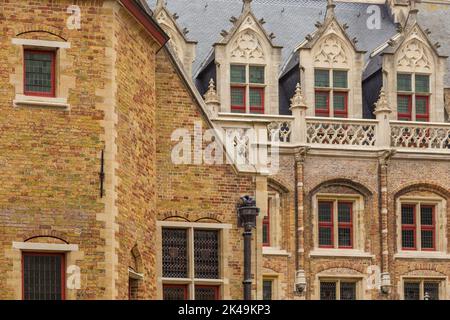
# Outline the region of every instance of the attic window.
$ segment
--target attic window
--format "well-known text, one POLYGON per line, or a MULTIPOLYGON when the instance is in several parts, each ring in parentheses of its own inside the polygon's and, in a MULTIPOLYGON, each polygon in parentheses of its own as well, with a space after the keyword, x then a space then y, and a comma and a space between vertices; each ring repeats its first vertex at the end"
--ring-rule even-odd
POLYGON ((413 74, 399 73, 397 76, 397 106, 398 120, 413 121, 429 121, 430 105, 429 107, 430 89, 430 79, 429 75, 419 74, 413 74))
POLYGON ((239 65, 235 64, 230 66, 230 81, 231 85, 230 92, 230 96, 231 112, 240 113, 253 113, 262 114, 264 113, 265 95, 265 66, 249 65, 239 65))

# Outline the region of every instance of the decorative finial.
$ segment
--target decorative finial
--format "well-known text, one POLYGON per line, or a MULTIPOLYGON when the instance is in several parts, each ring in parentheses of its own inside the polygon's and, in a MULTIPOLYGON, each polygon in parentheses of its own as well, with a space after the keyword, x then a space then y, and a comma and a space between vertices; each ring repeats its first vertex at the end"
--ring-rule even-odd
POLYGON ((334 10, 336 6, 333 0, 327 0, 327 5, 326 10, 325 19, 330 19, 334 17, 334 10))
POLYGON ((242 11, 245 12, 251 11, 251 4, 252 0, 243 0, 243 7, 242 11))
POLYGON ((209 82, 209 86, 207 91, 204 96, 204 100, 206 105, 207 105, 209 114, 212 118, 216 117, 218 112, 219 112, 220 102, 215 88, 215 84, 213 79, 211 78, 209 82))
POLYGON ((305 108, 306 110, 307 106, 306 103, 302 94, 300 83, 297 83, 295 93, 293 97, 291 99, 291 109, 296 108, 305 108))
POLYGON ((156 9, 160 9, 164 7, 165 5, 165 0, 157 0, 156 9))
POLYGON ((384 89, 382 86, 380 93, 378 101, 375 104, 375 109, 374 114, 381 113, 379 112, 384 112, 391 113, 392 111, 389 106, 387 100, 384 89))

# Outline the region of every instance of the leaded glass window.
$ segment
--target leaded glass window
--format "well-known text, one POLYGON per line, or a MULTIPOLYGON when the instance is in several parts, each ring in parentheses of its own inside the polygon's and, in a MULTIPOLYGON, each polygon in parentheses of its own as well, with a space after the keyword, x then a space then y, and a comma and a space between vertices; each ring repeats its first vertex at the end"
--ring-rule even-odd
POLYGON ((440 287, 442 281, 433 279, 409 279, 404 281, 403 285, 404 295, 404 300, 441 300, 440 293, 440 287))
POLYGON ((416 93, 429 93, 429 76, 427 75, 416 75, 415 78, 415 89, 416 93))
POLYGON ((319 239, 319 247, 333 247, 333 202, 329 202, 321 201, 318 205, 318 209, 319 233, 318 237, 319 239))
POLYGON ((330 87, 329 70, 327 70, 315 69, 315 87, 321 87, 326 88, 330 87))
POLYGON ((333 87, 336 88, 346 88, 348 87, 347 80, 347 71, 345 71, 333 70, 333 87))
POLYGON ((273 280, 269 280, 265 279, 264 281, 263 279, 263 300, 272 300, 273 298, 273 280))
POLYGON ((219 278, 219 236, 217 230, 194 230, 194 262, 195 278, 204 279, 215 279, 219 278))
POLYGON ((231 112, 242 113, 248 112, 253 113, 264 114, 265 80, 265 66, 245 65, 231 65, 230 70, 231 93, 230 96, 231 112))
POLYGON ((423 288, 424 294, 424 299, 431 300, 439 300, 439 292, 440 286, 439 282, 434 281, 434 282, 425 281, 424 284, 424 290, 423 288))
POLYGON ((357 300, 357 281, 353 280, 321 280, 320 283, 320 300, 357 300))
POLYGON ((263 66, 250 66, 249 69, 249 73, 250 83, 257 84, 263 84, 265 83, 265 79, 264 75, 265 69, 263 66))
POLYGON ((246 66, 244 65, 231 65, 231 83, 239 83, 243 84, 246 83, 246 66))
POLYGON ((163 285, 163 300, 187 300, 188 298, 188 290, 187 285, 163 285))
POLYGON ((340 300, 356 300, 356 283, 354 282, 340 282, 340 300))
POLYGON ((219 287, 215 286, 195 286, 195 299, 198 300, 218 300, 219 298, 219 287))
POLYGON ((24 87, 25 94, 32 95, 54 96, 55 92, 54 83, 55 83, 54 76, 55 70, 54 65, 55 53, 51 51, 24 50, 24 66, 25 70, 24 75, 25 76, 24 87))
POLYGON ((430 75, 412 74, 397 73, 397 89, 398 93, 397 98, 397 105, 398 119, 406 121, 429 121, 430 108, 429 104, 430 84, 430 75))
POLYGON ((162 233, 162 241, 163 251, 162 255, 163 265, 163 277, 182 278, 188 278, 188 250, 187 229, 179 229, 163 228, 162 233))
POLYGON ((436 226, 435 205, 419 203, 407 204, 401 204, 401 239, 402 249, 407 250, 424 250, 428 251, 432 250, 436 250, 436 226))
POLYGON ((23 253, 23 294, 24 300, 64 300, 64 255, 60 254, 28 253, 23 253))
POLYGON ((412 91, 411 74, 398 74, 397 77, 397 90, 399 91, 403 91, 407 92, 412 91))
POLYGON ((337 300, 336 293, 336 282, 320 282, 320 300, 337 300))
POLYGON ((404 299, 407 300, 420 300, 420 282, 405 282, 404 285, 404 299))

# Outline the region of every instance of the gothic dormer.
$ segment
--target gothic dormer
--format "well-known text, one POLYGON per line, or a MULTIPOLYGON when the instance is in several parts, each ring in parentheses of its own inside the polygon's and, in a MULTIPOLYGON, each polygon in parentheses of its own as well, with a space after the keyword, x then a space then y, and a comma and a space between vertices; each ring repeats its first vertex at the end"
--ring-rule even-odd
POLYGON ((412 1, 410 10, 404 25, 399 31, 380 51, 383 58, 382 62, 383 72, 383 83, 389 94, 388 101, 392 106, 393 112, 391 116, 393 120, 445 122, 444 110, 444 77, 446 65, 446 57, 440 55, 437 49, 439 44, 432 44, 428 36, 428 31, 423 30, 417 21, 418 11, 415 6, 415 1, 412 1))
POLYGON ((324 21, 316 23, 317 30, 312 34, 308 35, 305 40, 298 47, 302 90, 305 94, 306 101, 310 107, 308 111, 308 116, 362 118, 362 91, 361 87, 364 58, 364 51, 357 50, 356 39, 350 39, 345 31, 348 26, 339 24, 334 14, 335 4, 329 0, 324 21))
POLYGON ((274 45, 272 41, 274 37, 263 29, 264 19, 258 20, 252 12, 251 0, 243 0, 243 8, 239 18, 231 17, 233 25, 230 31, 221 31, 222 39, 214 45, 217 80, 217 88, 221 104, 220 112, 252 113, 267 114, 278 114, 278 73, 281 61, 281 47, 274 45))
POLYGON ((169 44, 173 52, 184 67, 188 75, 192 78, 192 64, 195 59, 195 52, 196 42, 187 39, 187 29, 181 29, 176 20, 178 16, 175 14, 171 14, 166 7, 165 0, 158 0, 154 12, 154 16, 162 28, 167 34, 170 37, 169 44))

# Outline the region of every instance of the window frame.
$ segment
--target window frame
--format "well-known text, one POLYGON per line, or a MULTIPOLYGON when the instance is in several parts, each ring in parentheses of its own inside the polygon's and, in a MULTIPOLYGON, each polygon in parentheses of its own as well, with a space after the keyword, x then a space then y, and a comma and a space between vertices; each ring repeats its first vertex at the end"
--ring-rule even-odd
POLYGON ((348 101, 350 89, 349 86, 349 69, 333 68, 322 68, 318 67, 314 69, 314 113, 316 117, 327 117, 348 118, 348 101), (316 71, 328 71, 328 87, 316 87, 316 71), (345 72, 347 77, 346 82, 347 88, 339 87, 335 87, 334 80, 334 72, 345 72), (317 109, 316 100, 316 93, 327 93, 327 109, 317 109), (335 94, 344 96, 344 110, 335 110, 334 105, 334 96, 335 94))
POLYGON ((420 212, 419 214, 421 218, 422 212, 422 208, 427 208, 427 207, 432 209, 432 225, 422 225, 421 219, 420 218, 420 239, 421 243, 420 243, 422 252, 423 251, 436 251, 437 245, 436 246, 437 241, 436 236, 437 232, 436 231, 436 206, 434 205, 429 205, 425 204, 423 205, 419 204, 420 212), (433 247, 431 248, 423 248, 422 243, 422 232, 424 231, 431 231, 433 236, 432 238, 433 240, 433 247))
POLYGON ((337 201, 338 209, 337 215, 339 216, 339 204, 350 204, 350 222, 339 222, 339 218, 338 219, 338 223, 337 227, 338 233, 339 234, 339 228, 344 227, 342 228, 350 229, 350 246, 346 246, 342 245, 339 244, 339 235, 338 237, 338 244, 337 242, 338 249, 354 249, 353 229, 354 227, 354 216, 353 211, 354 203, 349 201, 337 201))
POLYGON ((401 222, 401 244, 402 250, 409 251, 416 251, 418 247, 417 236, 417 220, 416 205, 414 204, 405 203, 401 204, 401 210, 400 214, 401 216, 400 218, 402 221, 403 207, 409 207, 413 208, 413 224, 403 224, 403 222, 401 222), (414 246, 412 247, 404 247, 403 242, 403 231, 413 231, 414 246))
POLYGON ((35 49, 37 48, 30 49, 25 47, 23 50, 23 91, 25 96, 46 97, 56 97, 56 55, 57 51, 53 50, 35 49), (30 91, 26 89, 26 80, 27 82, 26 75, 27 71, 26 62, 26 53, 31 53, 48 54, 51 58, 52 62, 51 63, 51 90, 49 93, 43 92, 34 91, 30 91))
POLYGON ((318 241, 318 247, 321 248, 335 248, 335 244, 334 237, 335 230, 334 220, 335 222, 334 215, 334 202, 330 200, 326 200, 322 201, 323 200, 318 200, 318 209, 319 209, 320 203, 324 203, 331 204, 330 209, 331 207, 331 222, 321 222, 319 219, 319 210, 318 212, 318 235, 317 233, 318 241), (329 245, 324 245, 320 244, 320 238, 319 236, 321 227, 322 228, 326 228, 331 230, 331 244, 329 245))
POLYGON ((264 236, 263 239, 263 244, 262 242, 263 247, 269 247, 271 246, 271 242, 270 223, 271 215, 270 211, 272 199, 271 197, 268 197, 267 202, 268 202, 267 209, 267 215, 265 216, 264 217, 262 221, 263 231, 265 226, 267 229, 267 242, 264 242, 264 236))
POLYGON ((215 301, 221 300, 220 297, 220 286, 218 285, 213 285, 199 284, 195 284, 194 287, 194 296, 195 300, 197 300, 195 296, 195 289, 198 288, 214 288, 215 301))
POLYGON ((188 300, 189 294, 189 285, 187 284, 183 284, 167 283, 163 283, 162 286, 162 297, 164 300, 164 289, 168 287, 177 288, 183 288, 184 294, 184 300, 188 300))
POLYGON ((22 300, 26 300, 25 297, 25 261, 24 257, 28 255, 29 256, 57 256, 61 257, 61 265, 60 269, 61 277, 61 301, 66 300, 66 284, 65 286, 66 280, 66 254, 58 252, 46 252, 26 251, 21 252, 21 268, 22 290, 22 300))
MULTIPOLYGON (((414 252, 439 252, 438 243, 439 242, 437 229, 438 228, 437 211, 438 203, 433 203, 433 201, 419 200, 421 201, 407 200, 400 200, 399 211, 400 235, 399 243, 401 251, 414 252), (414 217, 415 227, 414 231, 415 243, 415 248, 408 248, 403 246, 402 236, 402 232, 404 229, 403 224, 401 218, 402 210, 403 206, 410 206, 414 208, 414 217), (432 207, 432 217, 433 225, 427 225, 426 224, 424 228, 421 223, 421 207, 432 207), (422 248, 422 231, 424 230, 433 232, 433 248, 422 248)), ((406 228, 407 229, 413 225, 407 225, 406 228)))
POLYGON ((230 74, 229 78, 230 88, 230 111, 233 113, 258 114, 265 114, 265 107, 266 103, 265 101, 267 82, 267 65, 262 64, 236 63, 230 63, 230 74), (245 82, 232 82, 231 75, 231 68, 234 66, 245 66, 245 82), (250 71, 251 67, 258 67, 263 68, 264 78, 264 83, 254 83, 250 82, 250 71), (240 89, 244 91, 244 105, 240 106, 232 105, 231 97, 231 93, 232 89, 240 89), (250 90, 256 90, 260 91, 261 95, 261 106, 250 106, 250 90))
POLYGON ((425 285, 425 283, 437 283, 439 287, 438 288, 438 300, 446 300, 445 285, 446 279, 444 278, 432 277, 425 277, 421 278, 413 277, 408 277, 406 276, 401 278, 401 296, 402 300, 406 300, 405 293, 405 283, 419 283, 419 300, 424 300, 425 293, 424 289, 425 285))
POLYGON ((397 120, 402 121, 430 122, 430 96, 432 95, 431 84, 432 75, 431 74, 411 72, 405 72, 397 71, 396 76, 397 111, 397 120), (409 75, 411 84, 411 91, 407 91, 399 90, 398 85, 398 79, 399 75, 409 75), (428 92, 418 92, 416 86, 416 76, 424 76, 428 77, 428 92), (398 112, 398 104, 399 97, 408 97, 408 105, 409 113, 402 113, 398 112), (426 114, 417 114, 417 100, 425 98, 426 102, 426 114))
MULTIPOLYGON (((321 284, 324 283, 334 283, 336 284, 335 291, 336 289, 335 295, 336 299, 333 301, 341 301, 341 287, 341 283, 354 283, 355 285, 355 301, 360 300, 362 295, 361 290, 362 279, 360 278, 346 277, 339 278, 331 277, 319 277, 318 282, 318 299, 322 301, 327 301, 321 299, 321 284)), ((332 301, 334 300, 329 300, 332 301)))

